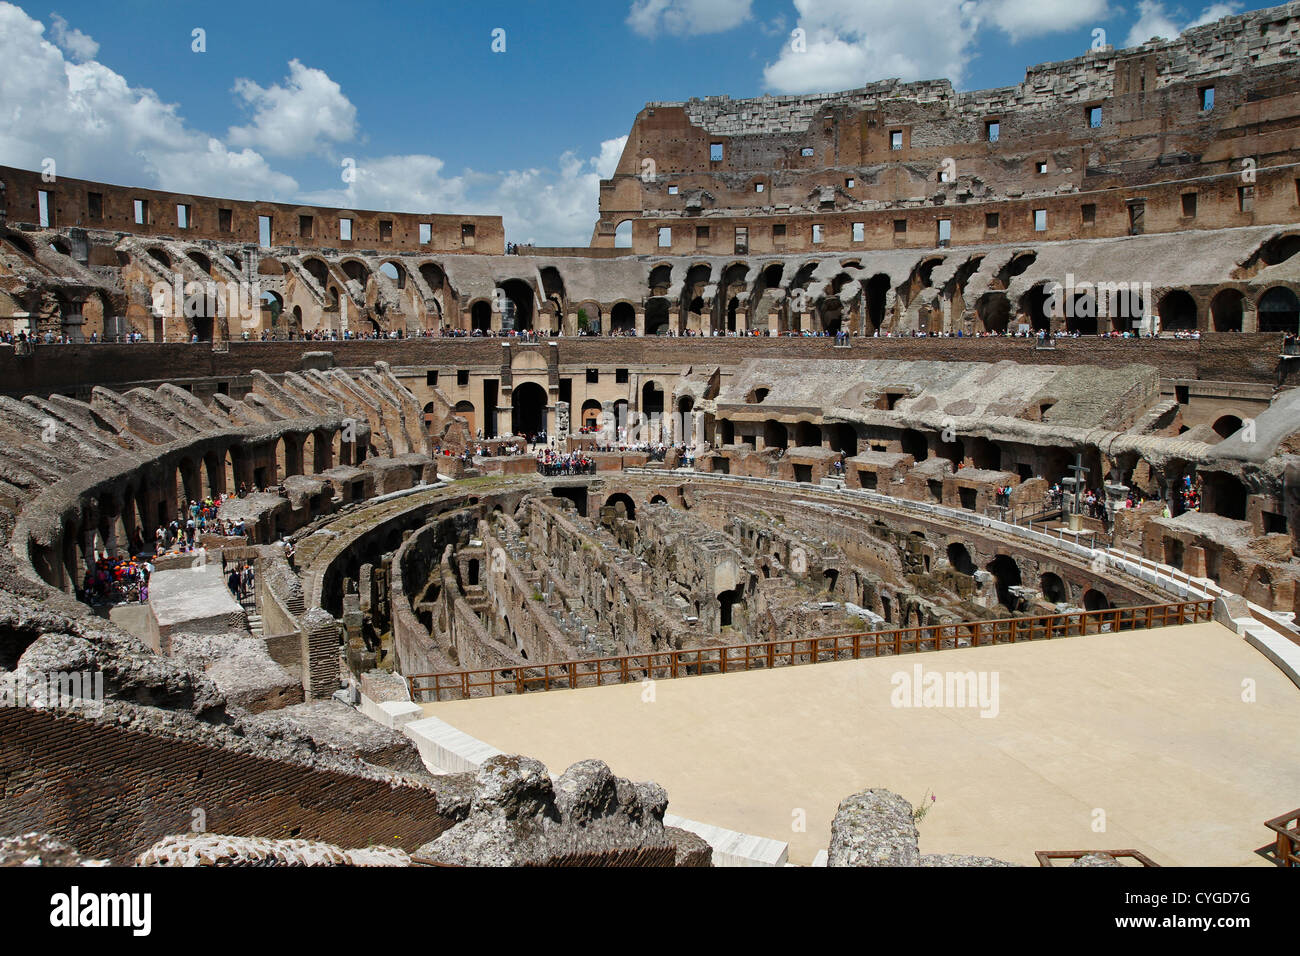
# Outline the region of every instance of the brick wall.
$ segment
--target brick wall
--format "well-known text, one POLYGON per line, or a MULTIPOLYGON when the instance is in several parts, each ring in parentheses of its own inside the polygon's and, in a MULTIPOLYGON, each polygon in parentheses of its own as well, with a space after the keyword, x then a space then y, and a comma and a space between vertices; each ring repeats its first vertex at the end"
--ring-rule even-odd
POLYGON ((9 835, 30 831, 50 832, 84 853, 124 864, 163 836, 191 831, 194 809, 204 810, 207 832, 230 835, 321 840, 351 849, 382 843, 411 852, 449 827, 452 822, 438 813, 438 797, 432 791, 314 769, 185 741, 27 708, 0 708, 0 834, 9 835))

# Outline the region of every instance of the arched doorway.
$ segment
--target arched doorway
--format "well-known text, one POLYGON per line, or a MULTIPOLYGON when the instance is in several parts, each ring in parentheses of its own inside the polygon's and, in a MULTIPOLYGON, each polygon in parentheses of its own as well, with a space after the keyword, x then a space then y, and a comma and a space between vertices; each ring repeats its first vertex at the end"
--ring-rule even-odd
POLYGON ((996 591, 999 603, 1012 612, 1016 609, 1019 600, 1010 588, 1020 586, 1022 582, 1020 570, 1014 559, 1007 555, 998 555, 987 565, 987 570, 994 576, 996 584, 996 591))
POLYGON ((611 331, 615 333, 626 333, 635 331, 635 312, 633 306, 626 302, 616 303, 610 313, 610 321, 611 331))
POLYGON ((1218 332, 1241 332, 1243 327, 1243 313, 1244 295, 1236 289, 1225 289, 1218 293, 1213 299, 1210 306, 1213 325, 1214 330, 1218 332))
POLYGON ((503 329, 513 329, 517 331, 530 331, 533 327, 534 289, 526 281, 516 279, 502 281, 499 287, 504 293, 506 299, 502 325, 503 329))
POLYGON ((1160 317, 1162 330, 1173 331, 1194 331, 1197 327, 1197 309, 1195 301, 1188 292, 1181 290, 1174 290, 1163 296, 1158 305, 1158 313, 1160 317))
POLYGON ((477 301, 471 307, 471 331, 487 332, 491 330, 491 305, 485 301, 477 301))
POLYGON ((1300 302, 1295 293, 1288 288, 1279 286, 1267 290, 1259 300, 1258 308, 1259 332, 1286 332, 1295 333, 1300 330, 1300 302))
POLYGON ((547 398, 545 388, 534 382, 525 382, 515 387, 512 393, 512 433, 518 435, 530 436, 542 432, 546 426, 547 398))

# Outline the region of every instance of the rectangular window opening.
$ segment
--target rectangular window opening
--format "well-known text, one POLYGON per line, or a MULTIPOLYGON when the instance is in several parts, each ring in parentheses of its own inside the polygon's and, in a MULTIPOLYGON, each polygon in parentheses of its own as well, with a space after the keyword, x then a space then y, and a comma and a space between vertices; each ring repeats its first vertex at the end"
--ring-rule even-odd
POLYGON ((894 130, 890 132, 890 150, 902 150, 903 146, 903 130, 894 130))
POLYGON ((339 218, 339 239, 342 241, 351 241, 352 237, 352 227, 353 221, 349 218, 339 218))
POLYGON ((663 248, 669 248, 672 244, 672 231, 671 227, 658 227, 658 247, 663 248))
POLYGON ((905 234, 907 231, 907 219, 897 219, 893 221, 893 230, 896 235, 905 234))
POLYGON ((233 231, 233 210, 229 209, 218 209, 218 228, 221 233, 229 233, 233 231))
POLYGON ((39 225, 44 228, 51 228, 53 225, 53 207, 51 193, 41 189, 38 193, 38 217, 39 225))
POLYGON ((1253 186, 1242 186, 1237 188, 1239 212, 1253 212, 1253 207, 1255 195, 1255 190, 1253 186))
POLYGON ((179 204, 176 206, 177 216, 177 228, 183 230, 191 228, 191 206, 187 204, 179 204))
POLYGON ((133 201, 134 222, 138 225, 148 225, 148 201, 138 199, 133 201))
POLYGON ((313 238, 314 228, 314 217, 309 215, 299 215, 299 237, 308 239, 313 238))
POLYGON ((272 217, 268 216, 258 216, 258 223, 259 245, 264 248, 270 248, 272 240, 272 217))
POLYGON ((88 217, 92 220, 102 220, 103 216, 103 197, 102 193, 94 192, 87 193, 88 213, 88 217))
POLYGON ((1215 99, 1215 90, 1214 86, 1206 86, 1200 88, 1199 92, 1200 106, 1201 111, 1206 112, 1213 110, 1215 99))
POLYGON ((1086 119, 1089 128, 1094 129, 1100 128, 1102 124, 1102 109, 1099 105, 1085 108, 1086 119))
POLYGON ((710 143, 710 162, 720 162, 723 158, 723 144, 718 142, 710 143))
POLYGON ((852 225, 852 242, 863 242, 865 239, 865 223, 861 222, 854 222, 852 225))
POLYGON ((1096 221, 1096 205, 1091 203, 1081 205, 1081 218, 1082 224, 1087 226, 1094 225, 1096 221))
POLYGON ((381 242, 391 242, 393 237, 393 222, 390 220, 379 220, 379 238, 381 242))
POLYGON ((813 244, 821 244, 823 241, 823 226, 820 224, 814 224, 811 228, 811 240, 813 244))
POLYGON ((418 229, 419 243, 422 245, 430 243, 432 238, 432 224, 428 223, 420 223, 418 229))
POLYGON ((1039 232, 1046 231, 1047 227, 1047 211, 1044 209, 1037 209, 1033 211, 1034 223, 1034 231, 1039 232))
POLYGON ((1185 218, 1194 218, 1197 213, 1197 193, 1192 192, 1182 194, 1181 198, 1182 216, 1185 218))
POLYGON ((1000 131, 1000 121, 986 121, 986 136, 987 142, 994 143, 999 141, 1000 131))

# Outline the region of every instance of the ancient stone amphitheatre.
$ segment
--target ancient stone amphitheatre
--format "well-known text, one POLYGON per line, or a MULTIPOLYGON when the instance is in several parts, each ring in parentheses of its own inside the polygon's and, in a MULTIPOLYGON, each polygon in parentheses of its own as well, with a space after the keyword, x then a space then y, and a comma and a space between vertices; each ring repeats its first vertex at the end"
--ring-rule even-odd
POLYGON ((1175 37, 1032 66, 1015 87, 957 91, 949 80, 881 81, 841 92, 646 103, 599 194, 589 246, 554 248, 509 243, 501 215, 347 209, 183 194, 0 165, 0 785, 0 860, 51 864, 463 866, 1262 866, 1300 863, 1300 629, 1300 3, 1209 21, 1175 37))

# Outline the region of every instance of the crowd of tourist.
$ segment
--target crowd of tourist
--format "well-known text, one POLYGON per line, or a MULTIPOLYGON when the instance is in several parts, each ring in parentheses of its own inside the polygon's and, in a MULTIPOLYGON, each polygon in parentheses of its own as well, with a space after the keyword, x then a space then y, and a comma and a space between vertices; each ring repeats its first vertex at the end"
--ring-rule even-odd
POLYGON ((594 475, 596 471, 596 461, 580 451, 561 454, 547 447, 536 452, 538 473, 547 477, 578 475, 594 475))
POLYGON ((92 606, 130 602, 146 603, 148 599, 148 585, 155 566, 146 559, 130 555, 117 558, 106 556, 100 557, 86 573, 79 598, 92 606))
POLYGON ((248 562, 235 563, 228 566, 223 554, 223 571, 225 575, 228 588, 235 599, 242 602, 254 594, 255 570, 253 564, 248 562))

